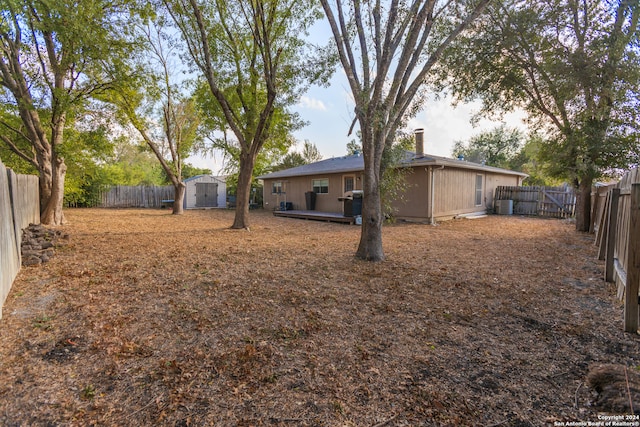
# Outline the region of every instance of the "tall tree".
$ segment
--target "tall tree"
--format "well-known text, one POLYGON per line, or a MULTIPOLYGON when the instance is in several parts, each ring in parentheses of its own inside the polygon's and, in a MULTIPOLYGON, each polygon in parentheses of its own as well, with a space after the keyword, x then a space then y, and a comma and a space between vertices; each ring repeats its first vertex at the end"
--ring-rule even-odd
POLYGON ((510 168, 510 160, 516 156, 520 150, 523 143, 524 135, 518 129, 512 128, 508 128, 504 125, 482 132, 472 137, 467 142, 459 141, 455 141, 452 153, 453 157, 463 156, 465 160, 477 163, 484 163, 490 166, 505 168, 510 168))
POLYGON ((309 26, 317 17, 317 10, 313 2, 298 0, 215 0, 206 2, 197 0, 164 0, 186 43, 190 58, 205 79, 211 96, 216 102, 216 108, 224 118, 222 133, 230 131, 235 138, 239 151, 239 170, 236 199, 236 212, 232 228, 247 228, 249 224, 249 202, 254 166, 259 153, 270 138, 278 121, 288 120, 292 115, 286 113, 286 108, 294 103, 299 90, 314 68, 304 67, 301 59, 306 45, 303 39, 309 26))
POLYGON ((107 1, 31 0, 0 0, 0 84, 6 111, 20 118, 19 124, 4 119, 0 123, 2 128, 1 140, 20 157, 38 169, 40 181, 41 223, 57 225, 64 221, 63 209, 64 183, 67 167, 61 154, 65 130, 80 113, 86 100, 110 83, 100 78, 108 58, 122 55, 128 45, 123 42, 122 33, 127 29, 119 20, 122 4, 107 1), (28 149, 24 150, 19 141, 28 141, 28 149))
POLYGON ((184 160, 197 148, 200 137, 199 133, 200 119, 195 101, 185 96, 181 88, 183 82, 177 82, 175 76, 179 71, 175 61, 177 54, 174 50, 175 43, 166 29, 163 16, 139 26, 145 63, 139 65, 144 71, 136 77, 122 78, 105 99, 113 103, 121 114, 136 130, 157 158, 164 172, 174 188, 173 215, 183 214, 183 204, 186 188, 183 179, 184 160))
POLYGON ((454 0, 443 2, 420 0, 360 1, 320 0, 331 28, 337 48, 338 55, 347 77, 355 105, 355 121, 359 125, 365 166, 363 186, 363 222, 361 238, 356 254, 358 258, 374 261, 383 260, 382 234, 383 214, 381 201, 380 184, 384 169, 383 154, 390 149, 405 119, 420 108, 422 99, 421 94, 432 69, 448 46, 485 8, 489 0, 454 0))
POLYGON ((271 168, 272 172, 291 168, 316 162, 322 160, 322 156, 315 144, 311 143, 309 140, 305 140, 303 146, 302 153, 295 151, 290 151, 283 156, 276 165, 271 168))
POLYGON ((533 0, 527 1, 509 0, 492 3, 484 19, 478 20, 467 37, 460 38, 444 62, 443 72, 456 95, 462 99, 482 98, 486 112, 504 111, 518 107, 527 110, 532 121, 548 133, 542 148, 550 162, 550 170, 557 176, 573 181, 578 191, 576 214, 576 229, 587 232, 590 222, 590 193, 593 180, 607 169, 626 165, 639 146, 637 113, 638 109, 640 65, 638 54, 638 24, 640 4, 637 0, 620 0, 613 2, 602 0, 533 0))

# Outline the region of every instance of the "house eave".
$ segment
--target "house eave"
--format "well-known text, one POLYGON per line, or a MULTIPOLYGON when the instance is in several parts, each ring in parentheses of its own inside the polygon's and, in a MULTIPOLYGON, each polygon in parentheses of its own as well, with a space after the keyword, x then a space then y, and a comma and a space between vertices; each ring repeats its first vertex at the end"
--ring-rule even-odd
POLYGON ((421 158, 413 158, 411 161, 403 162, 403 166, 409 167, 432 166, 440 166, 457 168, 496 173, 507 175, 512 175, 524 178, 529 176, 528 174, 521 172, 479 164, 462 160, 451 159, 433 156, 425 156, 421 158))

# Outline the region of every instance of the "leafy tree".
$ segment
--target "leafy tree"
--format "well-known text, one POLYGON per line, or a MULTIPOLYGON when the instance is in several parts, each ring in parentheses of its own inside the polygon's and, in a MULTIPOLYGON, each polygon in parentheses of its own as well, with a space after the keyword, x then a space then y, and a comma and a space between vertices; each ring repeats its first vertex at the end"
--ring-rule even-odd
POLYGON ((510 168, 510 162, 518 153, 523 143, 524 136, 520 130, 514 128, 510 129, 503 125, 491 130, 482 132, 474 136, 466 143, 459 141, 455 142, 452 152, 453 157, 463 156, 465 160, 477 163, 483 163, 489 166, 504 168, 510 168))
POLYGON ((380 182, 385 169, 383 159, 386 151, 391 149, 397 133, 406 119, 420 108, 426 79, 446 48, 481 12, 490 0, 462 0, 442 2, 423 0, 372 2, 320 0, 330 25, 336 46, 339 59, 346 74, 355 104, 355 120, 359 125, 364 158, 363 203, 363 222, 361 238, 356 254, 358 258, 374 261, 383 260, 382 233, 383 214, 381 201, 380 182))
POLYGON ((299 152, 293 151, 286 154, 283 158, 277 165, 272 168, 272 171, 276 171, 288 169, 307 164, 303 156, 299 152))
POLYGON ((306 44, 302 38, 311 24, 318 16, 314 3, 300 0, 253 0, 248 2, 237 0, 216 0, 209 2, 194 0, 163 0, 187 44, 190 59, 206 81, 210 103, 207 113, 219 134, 215 139, 219 146, 229 149, 232 158, 238 159, 238 174, 235 217, 232 228, 247 228, 249 224, 248 210, 254 171, 260 152, 269 142, 276 143, 276 135, 281 136, 284 129, 292 132, 299 123, 295 115, 288 112, 287 107, 294 104, 301 88, 310 80, 317 76, 318 67, 306 65, 302 61, 306 44))
POLYGON ((441 82, 451 86, 455 95, 461 99, 482 98, 486 113, 495 113, 519 107, 528 111, 531 122, 546 133, 541 151, 549 162, 547 171, 554 176, 572 181, 578 190, 576 213, 576 229, 582 231, 588 230, 590 222, 590 193, 593 180, 609 169, 629 165, 640 147, 638 136, 638 118, 640 74, 638 31, 640 2, 627 0, 612 2, 601 0, 533 0, 526 2, 509 0, 492 3, 485 18, 477 21, 468 36, 459 39, 443 62, 441 82))
POLYGON ((128 185, 132 186, 143 185, 165 185, 167 182, 157 159, 145 143, 137 143, 128 136, 123 135, 113 139, 114 151, 111 157, 103 164, 101 169, 107 178, 110 185, 128 185))
POLYGON ((319 161, 323 159, 323 157, 315 144, 311 143, 309 140, 305 140, 303 146, 302 153, 302 157, 306 164, 314 163, 319 161))
POLYGON ((165 28, 164 18, 160 17, 139 27, 143 39, 142 51, 146 53, 145 62, 137 65, 143 70, 137 77, 121 78, 110 93, 104 99, 114 104, 123 118, 134 127, 159 161, 164 173, 174 188, 174 202, 173 215, 183 214, 183 203, 186 187, 183 181, 183 172, 184 160, 198 146, 199 138, 200 117, 194 100, 184 96, 181 92, 180 84, 174 81, 177 67, 174 63, 176 55, 172 47, 174 43, 165 28))
POLYGON ((360 153, 362 153, 362 146, 355 140, 351 140, 351 141, 347 143, 347 155, 354 155, 360 153))
POLYGON ((544 158, 543 149, 546 143, 542 135, 533 132, 526 140, 524 144, 516 154, 508 160, 508 169, 527 173, 529 176, 524 179, 523 185, 534 186, 558 186, 562 184, 563 180, 549 175, 548 168, 549 160, 544 158))
POLYGON ((272 171, 278 171, 316 162, 322 160, 322 157, 316 145, 305 139, 303 146, 302 153, 295 151, 289 151, 276 166, 272 168, 272 171))
POLYGON ((87 100, 111 83, 103 78, 105 68, 115 64, 110 59, 125 56, 129 46, 122 37, 128 27, 121 22, 122 4, 104 1, 78 1, 59 0, 52 2, 36 0, 1 0, 0 5, 0 93, 3 103, 0 125, 2 130, 0 139, 18 156, 37 170, 40 178, 41 223, 57 225, 64 221, 63 208, 64 185, 67 168, 62 151, 71 151, 73 147, 65 147, 64 133, 77 122, 87 100), (20 120, 7 119, 7 115, 20 120))
POLYGON ((184 163, 182 169, 182 179, 184 179, 200 175, 211 175, 212 173, 211 169, 205 168, 200 168, 196 167, 189 163, 184 163))
POLYGON ((86 125, 77 125, 68 129, 65 135, 66 142, 61 148, 61 153, 67 161, 68 167, 65 181, 64 202, 65 206, 73 206, 80 207, 95 206, 99 199, 100 193, 111 184, 108 174, 103 170, 103 166, 112 158, 114 145, 109 136, 109 128, 106 122, 98 126, 100 118, 93 116, 91 126, 86 125), (69 146, 69 151, 65 150, 69 146))
POLYGON ((406 160, 408 156, 412 156, 411 150, 415 149, 415 142, 413 136, 399 131, 396 139, 390 149, 386 150, 383 155, 384 173, 383 173, 380 185, 382 212, 388 222, 393 222, 396 210, 395 206, 397 202, 404 201, 404 195, 408 187, 407 179, 407 175, 411 173, 413 169, 402 167, 402 162, 406 160))
POLYGON ((562 181, 549 175, 546 165, 550 162, 545 156, 543 148, 546 142, 540 134, 534 133, 526 139, 522 132, 514 128, 508 129, 504 125, 474 136, 467 142, 457 141, 452 150, 453 157, 463 156, 465 160, 497 167, 524 172, 530 176, 524 179, 524 185, 559 185, 562 181))

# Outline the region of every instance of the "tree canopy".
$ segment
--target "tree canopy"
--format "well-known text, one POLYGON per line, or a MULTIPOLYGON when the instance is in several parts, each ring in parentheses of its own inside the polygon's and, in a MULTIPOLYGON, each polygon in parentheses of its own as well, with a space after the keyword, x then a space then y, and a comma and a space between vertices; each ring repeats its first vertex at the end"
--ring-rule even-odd
POLYGON ((463 156, 465 160, 486 165, 507 169, 511 167, 510 161, 517 155, 523 144, 524 135, 521 131, 515 128, 508 128, 503 125, 487 131, 479 133, 471 138, 468 142, 458 141, 455 142, 452 152, 453 157, 463 156))
POLYGON ((482 12, 490 0, 462 0, 443 2, 420 0, 379 2, 342 1, 320 0, 333 35, 339 60, 345 72, 355 105, 354 111, 355 117, 352 127, 357 123, 360 131, 364 160, 362 233, 356 256, 364 260, 379 261, 385 259, 382 244, 382 224, 384 220, 381 195, 381 180, 385 170, 384 153, 391 149, 399 131, 407 118, 420 109, 426 81, 435 65, 451 42, 482 12))
POLYGON ((256 159, 265 145, 276 138, 278 128, 292 130, 300 122, 288 110, 307 83, 317 76, 317 68, 304 65, 306 43, 303 38, 312 22, 320 16, 313 2, 298 0, 253 0, 249 2, 218 0, 203 3, 196 0, 165 0, 165 4, 180 31, 188 49, 189 57, 206 84, 209 105, 205 112, 211 117, 212 131, 218 132, 217 140, 238 152, 239 168, 236 199, 236 213, 233 228, 247 228, 249 224, 248 210, 250 193, 256 159), (229 135, 233 137, 233 142, 229 142, 229 135))
POLYGON ((74 151, 71 140, 65 141, 65 132, 82 122, 84 110, 90 98, 111 84, 105 71, 119 65, 119 59, 130 54, 130 44, 126 37, 127 27, 122 21, 130 16, 124 9, 126 4, 103 1, 82 2, 80 6, 75 2, 63 0, 52 2, 33 0, 1 0, 0 6, 0 94, 2 105, 0 113, 1 141, 19 157, 30 164, 38 171, 40 180, 41 222, 45 224, 61 224, 64 219, 62 208, 67 167, 64 154, 74 151))
POLYGON ((509 0, 502 2, 493 2, 483 18, 476 21, 468 35, 457 40, 442 64, 441 83, 450 87, 458 98, 468 100, 478 97, 483 100, 485 112, 494 113, 519 107, 527 111, 532 125, 545 132, 544 150, 552 175, 572 181, 579 189, 576 226, 578 230, 589 230, 590 194, 593 179, 610 169, 636 163, 639 144, 638 113, 640 66, 638 35, 640 4, 636 1, 624 0, 613 3, 601 0, 535 0, 529 1, 509 0))

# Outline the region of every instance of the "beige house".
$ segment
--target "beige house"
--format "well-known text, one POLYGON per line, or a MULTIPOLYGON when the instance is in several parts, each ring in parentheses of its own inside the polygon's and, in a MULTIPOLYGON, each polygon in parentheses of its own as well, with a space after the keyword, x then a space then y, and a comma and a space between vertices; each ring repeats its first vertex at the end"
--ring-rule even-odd
MULTIPOLYGON (((460 216, 483 213, 493 210, 494 192, 497 186, 519 186, 527 175, 521 172, 517 172, 464 161, 423 154, 408 153, 406 158, 398 167, 411 169, 406 176, 407 186, 405 193, 394 204, 396 218, 433 223, 438 220, 449 219, 460 216)), ((349 216, 352 212, 345 212, 345 197, 362 188, 364 164, 363 157, 357 154, 343 157, 327 159, 314 163, 276 172, 258 177, 264 181, 264 208, 275 210, 283 209, 322 212, 349 216), (315 206, 308 206, 306 193, 315 192, 315 206)))

